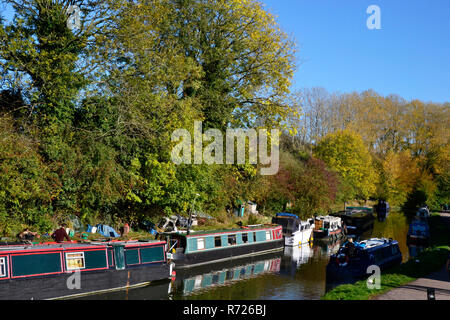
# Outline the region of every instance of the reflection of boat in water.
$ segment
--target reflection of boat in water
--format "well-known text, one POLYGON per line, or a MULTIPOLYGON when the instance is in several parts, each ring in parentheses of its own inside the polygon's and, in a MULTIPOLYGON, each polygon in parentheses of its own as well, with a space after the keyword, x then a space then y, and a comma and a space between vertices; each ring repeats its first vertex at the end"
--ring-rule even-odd
POLYGON ((308 244, 304 244, 306 245, 291 247, 285 247, 284 254, 285 257, 289 257, 292 262, 294 262, 297 267, 308 262, 308 260, 312 257, 313 253, 313 251, 310 245, 308 244))
POLYGON ((332 255, 327 266, 327 281, 331 282, 336 281, 344 281, 357 279, 367 275, 367 270, 369 266, 376 265, 382 270, 400 264, 402 260, 402 255, 397 241, 390 239, 380 239, 375 238, 354 243, 350 242, 345 243, 339 250, 337 254, 332 255))
POLYGON ((230 285, 239 281, 254 278, 264 274, 271 274, 280 272, 281 257, 281 253, 271 254, 257 257, 261 260, 249 259, 242 259, 214 265, 214 267, 211 271, 211 265, 205 268, 205 266, 193 269, 183 269, 177 273, 176 286, 182 286, 183 295, 188 295, 215 287, 230 285))
POLYGON ((314 251, 319 250, 322 252, 320 253, 327 256, 331 256, 333 254, 337 253, 341 245, 344 241, 344 239, 339 239, 338 241, 332 242, 327 242, 329 243, 323 242, 319 242, 317 243, 315 249, 314 247, 314 251))
POLYGON ((415 220, 410 223, 408 234, 407 237, 408 244, 413 243, 421 243, 425 244, 428 243, 430 236, 430 232, 429 227, 427 222, 422 220, 415 220))
POLYGON ((301 265, 306 264, 309 260, 314 254, 314 251, 311 244, 304 244, 306 245, 290 247, 285 247, 283 259, 282 258, 280 273, 285 274, 289 274, 293 276, 295 275, 297 270, 301 265))
POLYGON ((420 245, 418 245, 410 243, 409 245, 408 243, 409 252, 409 256, 414 258, 416 257, 422 252, 426 249, 426 246, 420 245))
POLYGON ((347 207, 346 210, 331 214, 331 215, 336 217, 340 217, 347 228, 347 234, 360 235, 369 230, 373 229, 375 219, 373 215, 373 209, 368 207, 347 207))
POLYGON ((272 223, 282 225, 282 230, 283 236, 285 240, 285 246, 296 246, 304 244, 310 242, 313 229, 314 229, 314 219, 310 219, 307 221, 303 221, 296 215, 288 213, 277 213, 276 217, 272 218, 272 223))

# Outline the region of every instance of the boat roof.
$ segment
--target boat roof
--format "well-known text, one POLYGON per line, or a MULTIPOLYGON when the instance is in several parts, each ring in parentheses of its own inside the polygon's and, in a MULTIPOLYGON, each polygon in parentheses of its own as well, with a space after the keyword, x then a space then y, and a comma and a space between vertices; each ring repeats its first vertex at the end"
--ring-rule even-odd
POLYGON ((341 218, 340 217, 328 216, 319 216, 315 218, 316 220, 333 221, 341 221, 341 218))
POLYGON ((109 245, 120 244, 127 246, 128 245, 137 246, 160 243, 164 243, 166 241, 156 240, 149 240, 144 242, 140 241, 120 241, 100 242, 102 241, 94 242, 79 243, 69 242, 58 243, 52 242, 47 243, 31 244, 7 245, 0 245, 0 252, 11 251, 38 250, 40 251, 45 250, 51 250, 60 249, 64 250, 97 248, 106 247, 109 245))
POLYGON ((364 250, 370 249, 376 247, 378 247, 391 244, 397 244, 399 243, 395 240, 383 238, 372 238, 370 239, 361 241, 357 243, 356 244, 356 245, 364 250))
POLYGON ((289 217, 299 219, 299 217, 297 215, 289 213, 278 213, 277 212, 276 217, 289 217))
POLYGON ((200 231, 191 230, 189 235, 188 236, 186 232, 168 232, 162 233, 160 234, 167 235, 176 235, 188 237, 193 237, 197 236, 217 234, 228 233, 255 231, 258 230, 271 229, 276 227, 280 227, 281 229, 281 226, 276 224, 262 224, 260 225, 252 225, 244 226, 240 228, 227 229, 209 230, 198 230, 200 231))

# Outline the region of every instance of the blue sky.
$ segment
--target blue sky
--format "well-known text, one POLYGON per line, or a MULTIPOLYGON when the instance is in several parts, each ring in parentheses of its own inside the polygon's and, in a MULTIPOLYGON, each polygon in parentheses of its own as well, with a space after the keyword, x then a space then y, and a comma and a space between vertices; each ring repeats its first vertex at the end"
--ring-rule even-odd
POLYGON ((284 30, 295 38, 298 45, 298 68, 295 75, 294 87, 308 87, 321 86, 332 92, 348 92, 372 89, 383 95, 397 94, 408 100, 415 99, 437 102, 450 101, 450 1, 446 0, 312 0, 262 0, 268 10, 278 16, 278 21, 284 30), (381 30, 369 30, 365 24, 370 15, 365 12, 370 5, 379 5, 381 12, 381 30))
MULTIPOLYGON (((294 79, 294 88, 321 86, 332 92, 348 92, 372 89, 383 95, 397 94, 408 100, 419 99, 424 101, 443 102, 450 101, 450 0, 270 0, 261 0, 272 13, 276 15, 282 28, 295 39, 298 45, 297 68, 294 79), (379 5, 381 12, 381 30, 369 30, 365 24, 370 15, 365 12, 370 5, 379 5)), ((4 2, 0 0, 0 10, 4 9, 4 2)), ((9 9, 5 16, 10 16, 9 9)))

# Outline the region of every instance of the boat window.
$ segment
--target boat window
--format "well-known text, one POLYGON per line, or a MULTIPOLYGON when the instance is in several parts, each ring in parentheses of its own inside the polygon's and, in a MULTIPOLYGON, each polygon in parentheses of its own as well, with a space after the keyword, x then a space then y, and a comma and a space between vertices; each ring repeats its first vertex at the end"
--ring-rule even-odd
POLYGON ((248 243, 248 234, 247 233, 243 233, 242 235, 242 239, 243 243, 248 243))
POLYGON ((271 232, 270 231, 266 231, 266 240, 271 240, 271 232))
POLYGON ((80 269, 85 268, 85 261, 84 252, 75 252, 73 253, 66 253, 66 266, 67 270, 76 270, 80 269))
POLYGON ((221 242, 221 238, 220 236, 216 236, 215 239, 215 247, 220 247, 222 246, 221 242))
POLYGON ((257 232, 253 232, 253 242, 257 242, 256 233, 257 232))
POLYGON ((203 238, 198 238, 197 241, 197 250, 201 250, 205 249, 205 239, 203 238))
POLYGON ((0 260, 0 277, 6 277, 6 259, 5 257, 1 257, 0 260))
POLYGON ((232 245, 236 245, 236 236, 235 234, 233 235, 228 235, 228 244, 232 246, 232 245))
POLYGON ((324 222, 323 225, 324 230, 325 229, 329 229, 330 227, 330 223, 328 222, 324 222))

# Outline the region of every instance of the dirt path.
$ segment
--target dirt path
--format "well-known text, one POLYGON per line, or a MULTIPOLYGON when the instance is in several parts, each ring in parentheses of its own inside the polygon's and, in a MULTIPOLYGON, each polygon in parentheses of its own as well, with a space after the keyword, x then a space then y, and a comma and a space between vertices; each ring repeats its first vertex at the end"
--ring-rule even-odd
MULTIPOLYGON (((420 278, 412 282, 401 287, 397 288, 377 297, 376 300, 427 300, 427 289, 431 288, 435 289, 436 300, 450 300, 450 280, 444 265, 444 268, 440 271, 432 274, 424 278, 420 278)), ((450 213, 441 213, 442 220, 446 224, 450 231, 450 213)))

